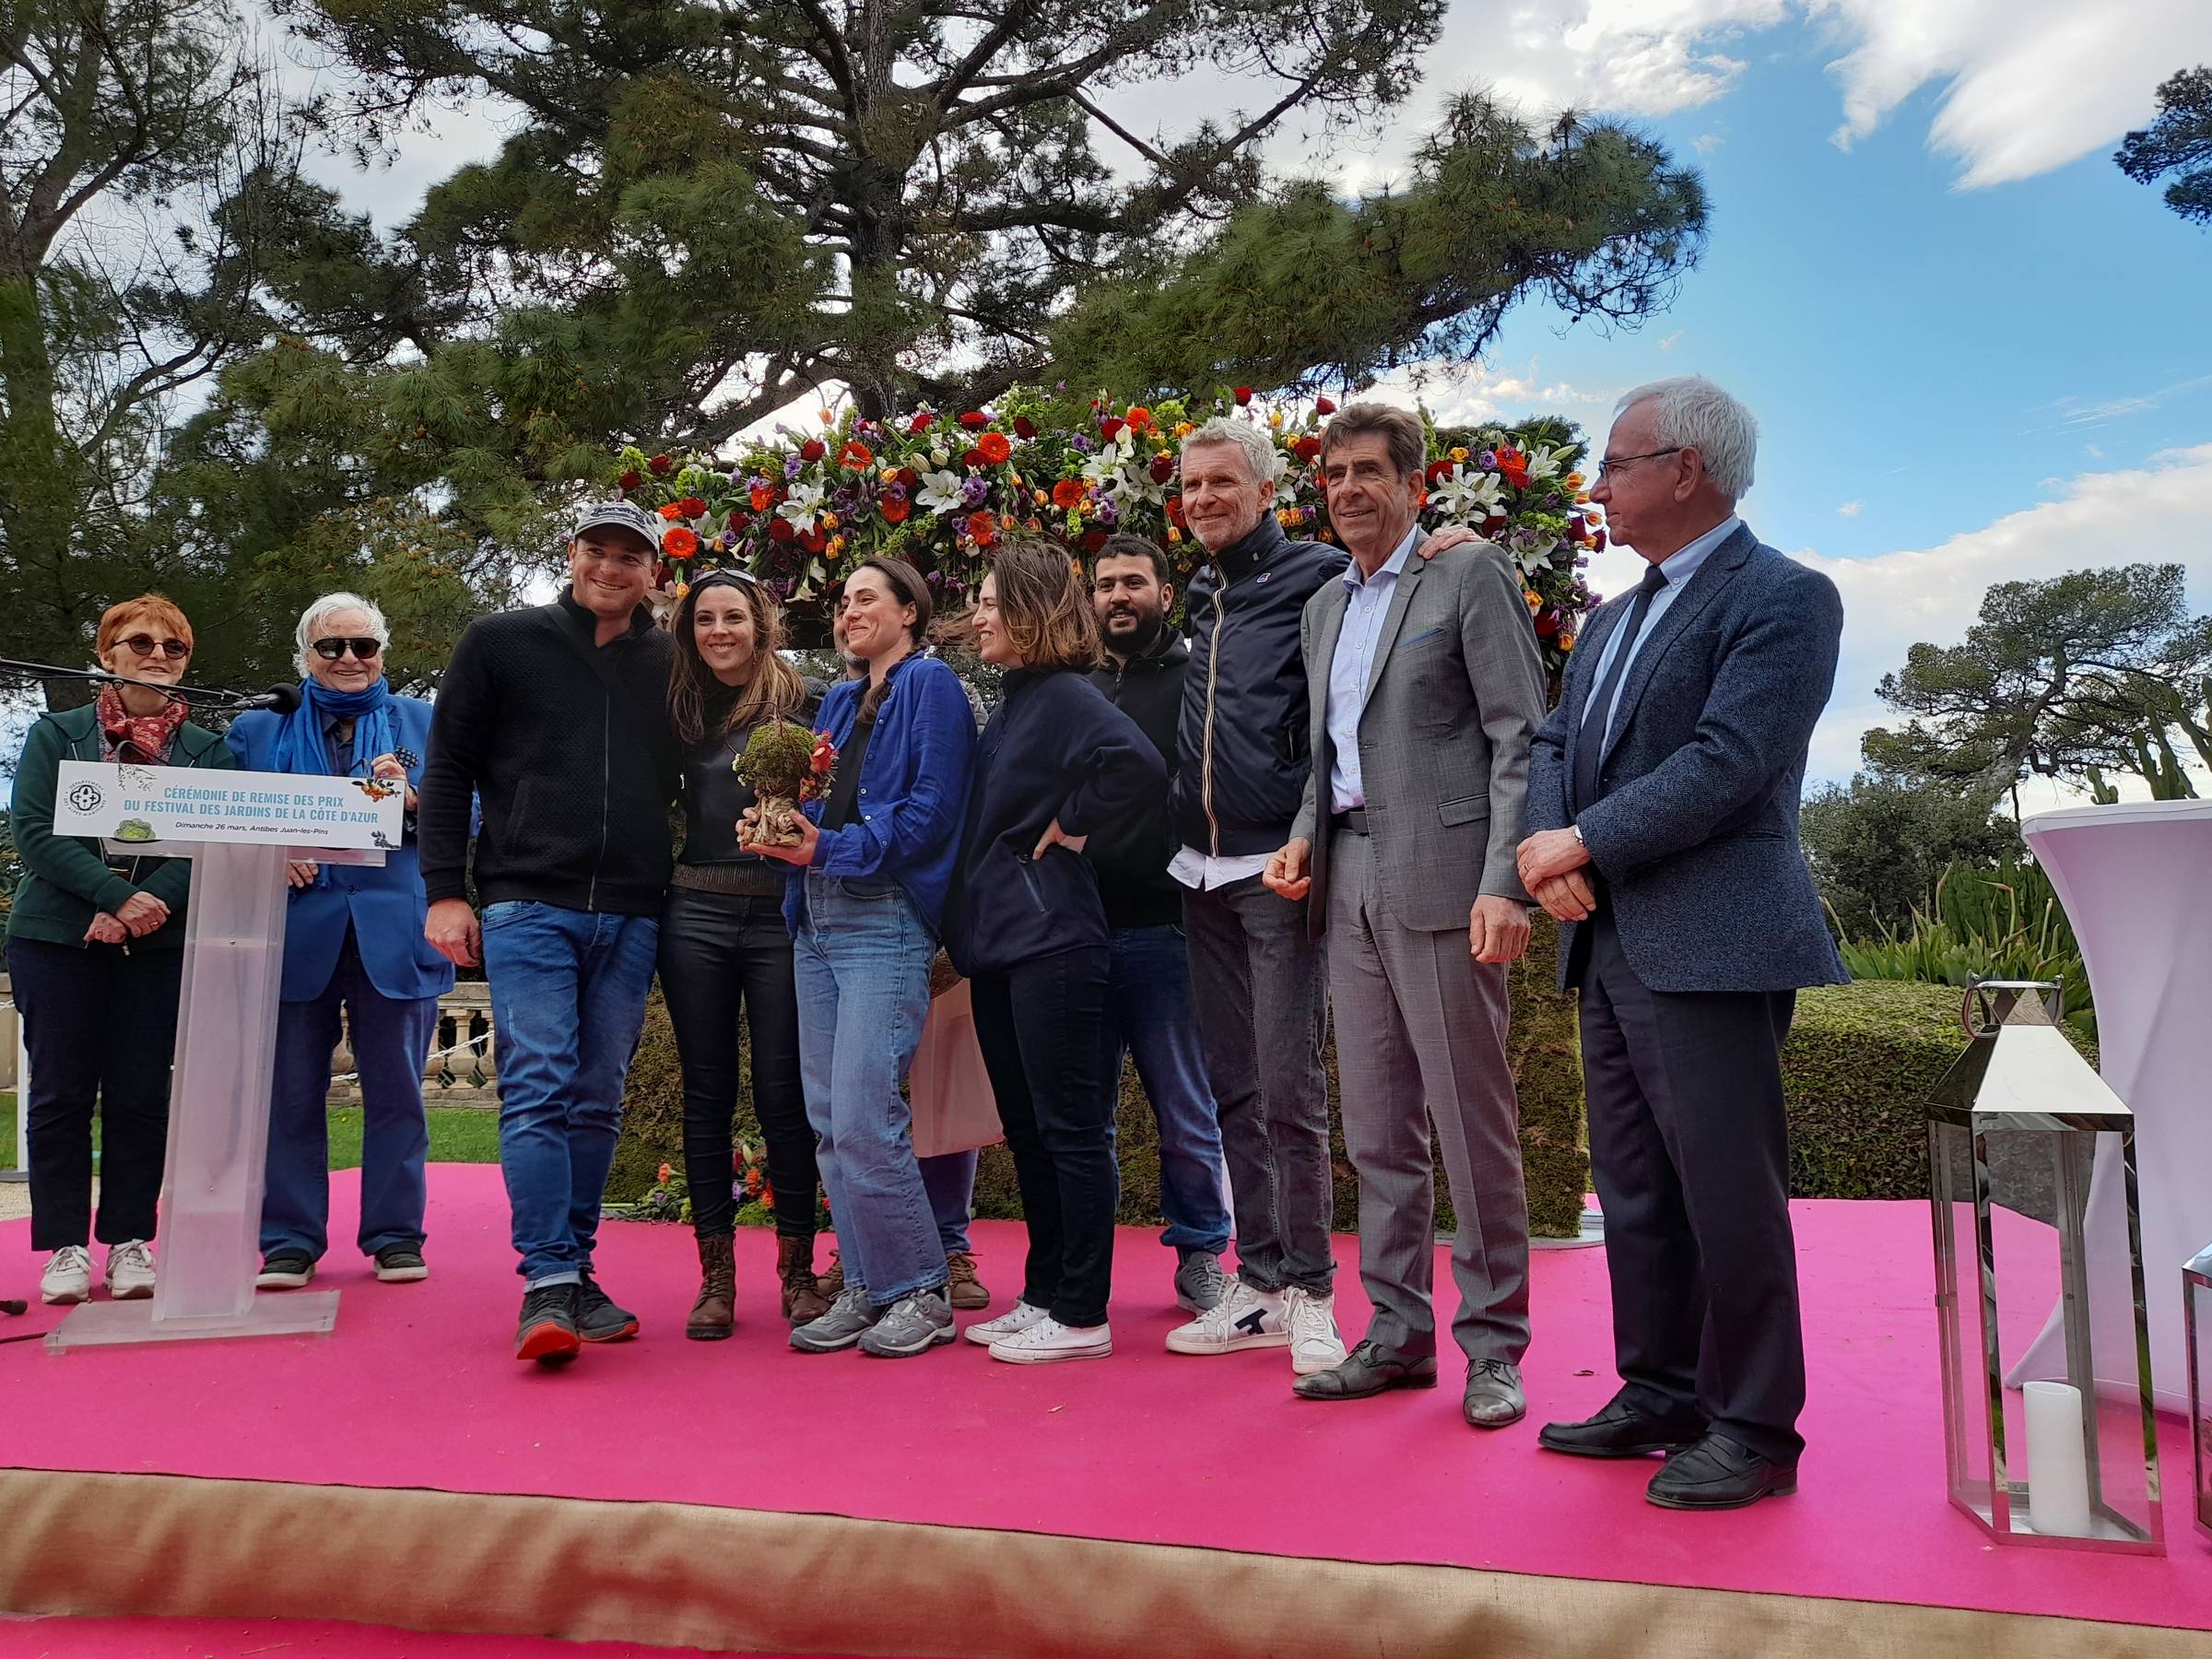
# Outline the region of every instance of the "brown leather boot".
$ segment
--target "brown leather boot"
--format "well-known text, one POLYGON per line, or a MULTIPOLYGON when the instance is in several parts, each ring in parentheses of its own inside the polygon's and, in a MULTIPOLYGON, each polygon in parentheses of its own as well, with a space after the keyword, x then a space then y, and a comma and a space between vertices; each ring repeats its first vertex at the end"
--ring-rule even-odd
POLYGON ((701 1273, 701 1287, 687 1321, 686 1336, 697 1340, 719 1340, 731 1336, 734 1326, 734 1241, 730 1233, 697 1239, 701 1273))
POLYGON ((782 1308, 784 1317, 794 1325, 810 1323, 829 1312, 833 1300, 821 1294, 812 1269, 812 1240, 778 1236, 777 1267, 782 1288, 782 1308))
POLYGON ((829 1270, 816 1277, 816 1288, 826 1302, 833 1302, 841 1294, 844 1288, 844 1276, 840 1252, 833 1246, 831 1262, 829 1270))

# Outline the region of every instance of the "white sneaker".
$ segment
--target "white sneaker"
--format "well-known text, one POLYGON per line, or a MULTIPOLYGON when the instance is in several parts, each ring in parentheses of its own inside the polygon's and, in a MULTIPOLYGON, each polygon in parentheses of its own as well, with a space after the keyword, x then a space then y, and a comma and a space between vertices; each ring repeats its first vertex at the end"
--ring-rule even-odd
POLYGON ((155 1286, 155 1264, 147 1241, 131 1241, 111 1247, 106 1262, 105 1281, 109 1295, 115 1300, 139 1300, 152 1297, 155 1286))
POLYGON ((40 1289, 41 1301, 46 1304, 64 1305, 81 1303, 89 1299, 91 1286, 91 1261, 88 1250, 81 1246, 65 1246, 53 1253, 41 1275, 40 1289))
POLYGON ((1040 1363, 1107 1358, 1113 1352, 1110 1326, 1073 1327, 1063 1324, 1047 1315, 991 1345, 989 1351, 992 1359, 1013 1363, 1040 1363))
POLYGON ((1237 1278, 1218 1303, 1192 1321, 1170 1332, 1165 1342, 1170 1352, 1196 1355, 1224 1354, 1251 1348, 1286 1347, 1292 1340, 1286 1320, 1286 1296, 1280 1292, 1259 1292, 1237 1278))
POLYGON ((987 1347, 1024 1331, 1050 1317, 1045 1310, 1018 1300, 1008 1312, 990 1320, 977 1323, 967 1327, 964 1334, 968 1340, 987 1347))
POLYGON ((1334 1316, 1334 1294, 1316 1295, 1293 1285, 1286 1293, 1288 1337, 1294 1374, 1303 1376, 1329 1370, 1344 1363, 1347 1356, 1334 1316))

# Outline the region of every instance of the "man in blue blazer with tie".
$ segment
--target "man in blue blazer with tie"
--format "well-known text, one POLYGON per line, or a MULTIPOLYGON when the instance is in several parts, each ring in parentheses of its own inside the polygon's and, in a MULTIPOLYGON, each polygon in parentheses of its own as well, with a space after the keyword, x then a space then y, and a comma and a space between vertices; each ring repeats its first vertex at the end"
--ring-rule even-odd
POLYGON ((1603 607, 1582 633, 1559 704, 1533 743, 1519 874, 1532 894, 1561 923, 1561 984, 1578 987, 1593 1172, 1605 1217, 1620 1391, 1591 1419, 1545 1426, 1539 1443, 1557 1452, 1600 1457, 1668 1456, 1647 1488, 1649 1500, 1670 1509, 1729 1509, 1795 1490, 1805 1373, 1788 1197, 1787 1131, 1779 1061, 1797 988, 1845 980, 1798 842, 1799 797, 1810 735, 1832 688, 1842 616, 1833 583, 1759 542, 1734 510, 1751 482, 1757 433, 1750 412, 1711 381, 1687 376, 1638 388, 1622 398, 1592 498, 1606 507, 1612 533, 1650 565, 1638 587, 1603 607))

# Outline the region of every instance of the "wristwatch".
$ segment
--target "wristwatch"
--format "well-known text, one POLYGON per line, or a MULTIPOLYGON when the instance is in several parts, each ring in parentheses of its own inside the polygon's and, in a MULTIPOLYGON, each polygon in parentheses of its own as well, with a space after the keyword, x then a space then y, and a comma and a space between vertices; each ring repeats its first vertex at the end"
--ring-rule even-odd
POLYGON ((1570 825, 1569 828, 1579 845, 1586 845, 1583 834, 1578 825, 1570 825))

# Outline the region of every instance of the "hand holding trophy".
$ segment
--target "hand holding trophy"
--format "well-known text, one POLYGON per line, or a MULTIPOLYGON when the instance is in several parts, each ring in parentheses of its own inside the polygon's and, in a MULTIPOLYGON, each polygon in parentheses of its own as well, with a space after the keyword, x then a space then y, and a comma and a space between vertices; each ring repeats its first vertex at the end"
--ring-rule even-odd
POLYGON ((805 838, 797 822, 799 806, 828 793, 837 752, 830 740, 789 721, 771 721, 756 729, 732 767, 735 774, 755 791, 759 804, 739 819, 739 844, 751 848, 796 847, 805 838))

